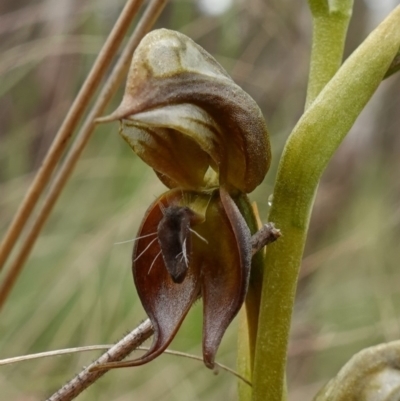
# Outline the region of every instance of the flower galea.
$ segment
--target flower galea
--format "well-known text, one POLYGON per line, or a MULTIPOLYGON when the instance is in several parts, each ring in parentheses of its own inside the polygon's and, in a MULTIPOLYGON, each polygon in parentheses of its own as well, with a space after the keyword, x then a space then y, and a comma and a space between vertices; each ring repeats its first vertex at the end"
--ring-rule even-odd
POLYGON ((240 210, 240 200, 261 183, 269 167, 270 153, 268 134, 263 116, 255 101, 234 82, 212 56, 186 36, 173 31, 162 29, 149 33, 141 42, 134 54, 122 103, 114 113, 98 120, 102 122, 120 120, 120 133, 136 154, 153 168, 158 177, 170 189, 150 205, 142 221, 133 253, 133 275, 138 294, 154 328, 154 339, 149 351, 139 358, 129 362, 130 366, 140 365, 153 359, 166 349, 193 303, 201 296, 203 303, 203 358, 207 367, 213 368, 215 356, 224 332, 243 304, 248 287, 251 264, 251 233, 240 210))

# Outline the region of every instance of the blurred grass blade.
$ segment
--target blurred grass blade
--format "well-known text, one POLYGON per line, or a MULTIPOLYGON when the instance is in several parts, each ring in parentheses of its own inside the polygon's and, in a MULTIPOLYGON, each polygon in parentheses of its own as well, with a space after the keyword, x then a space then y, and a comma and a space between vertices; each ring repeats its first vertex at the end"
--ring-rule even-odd
POLYGON ((0 309, 4 304, 35 243, 36 240, 50 213, 73 170, 95 127, 94 121, 104 110, 106 106, 124 78, 129 67, 131 58, 134 50, 142 38, 151 28, 166 4, 167 0, 152 0, 148 6, 139 23, 126 46, 112 73, 103 88, 77 136, 74 144, 65 161, 53 182, 47 194, 42 207, 37 216, 14 261, 0 287, 0 309))

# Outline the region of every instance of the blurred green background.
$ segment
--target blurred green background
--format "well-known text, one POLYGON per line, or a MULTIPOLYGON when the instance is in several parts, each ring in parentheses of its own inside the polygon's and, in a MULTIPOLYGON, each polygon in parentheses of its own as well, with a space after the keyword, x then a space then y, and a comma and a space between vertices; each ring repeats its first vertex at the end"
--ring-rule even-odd
MULTIPOLYGON (((288 377, 291 400, 308 400, 356 352, 369 345, 400 338, 400 240, 400 73, 383 83, 336 154, 322 180, 317 197, 301 274, 289 353, 288 377)), ((0 358, 69 347, 115 342, 145 318, 131 278, 130 259, 132 244, 113 244, 134 238, 146 208, 164 189, 150 169, 136 157, 118 135, 118 124, 108 124, 97 129, 42 234, 0 317, 0 358)), ((87 0, 1 0, 0 12, 0 236, 5 232, 71 103, 120 11, 125 1, 87 0)), ((254 97, 263 111, 270 130, 273 153, 272 167, 264 182, 250 197, 258 202, 262 218, 266 219, 278 161, 288 135, 303 111, 311 40, 311 19, 306 0, 171 0, 156 26, 177 29, 191 37, 217 58, 237 82, 254 97)), ((144 367, 112 371, 80 396, 78 400, 199 400, 236 399, 236 379, 225 371, 215 376, 199 362, 164 355, 144 367)), ((0 368, 0 400, 36 401, 47 397, 100 354, 94 352, 21 363, 0 368)), ((356 0, 346 48, 347 56, 400 1, 356 0)), ((186 319, 171 348, 201 355, 202 310, 199 302, 186 319)), ((236 355, 236 319, 224 337, 216 360, 234 368, 236 355)), ((117 105, 121 97, 122 87, 108 111, 117 105)))

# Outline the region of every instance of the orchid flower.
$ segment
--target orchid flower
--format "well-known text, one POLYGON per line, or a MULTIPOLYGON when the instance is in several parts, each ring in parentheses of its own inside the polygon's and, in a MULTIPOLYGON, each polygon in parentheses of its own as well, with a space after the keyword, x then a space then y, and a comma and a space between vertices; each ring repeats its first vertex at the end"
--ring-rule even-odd
POLYGON ((254 100, 235 83, 213 57, 187 37, 177 32, 161 29, 149 33, 141 42, 134 54, 122 103, 110 116, 99 119, 100 122, 121 120, 120 133, 138 156, 154 169, 158 177, 170 190, 159 197, 148 209, 141 224, 133 253, 133 275, 138 294, 154 328, 154 339, 149 351, 138 359, 123 364, 133 366, 144 364, 163 352, 172 340, 191 306, 201 296, 203 300, 204 310, 203 341, 203 356, 206 367, 213 368, 216 353, 224 332, 243 304, 248 287, 251 265, 251 233, 235 202, 260 184, 269 168, 270 150, 267 129, 261 112, 254 100))

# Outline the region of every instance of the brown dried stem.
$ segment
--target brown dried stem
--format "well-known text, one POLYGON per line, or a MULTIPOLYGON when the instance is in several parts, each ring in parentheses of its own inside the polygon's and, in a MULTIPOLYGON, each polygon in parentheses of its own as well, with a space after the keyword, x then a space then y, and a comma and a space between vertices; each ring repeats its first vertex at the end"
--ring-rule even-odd
POLYGON ((90 112, 77 136, 74 144, 65 161, 54 180, 45 199, 42 207, 35 221, 23 243, 0 288, 0 308, 2 307, 9 294, 31 251, 40 232, 60 194, 72 172, 82 152, 95 128, 94 120, 102 114, 106 106, 117 89, 125 76, 129 67, 133 51, 143 37, 152 27, 168 0, 153 0, 146 9, 139 23, 126 46, 112 73, 103 88, 95 104, 90 112))
POLYGON ((86 367, 76 376, 59 390, 47 399, 47 401, 68 401, 73 399, 77 396, 93 383, 106 373, 108 371, 102 371, 90 372, 90 369, 95 365, 115 361, 119 361, 126 357, 130 353, 139 346, 153 334, 153 329, 150 320, 146 320, 101 356, 94 362, 87 367, 86 367))
POLYGON ((251 239, 252 247, 252 256, 265 246, 277 240, 282 235, 279 229, 275 228, 275 224, 271 222, 265 224, 253 235, 251 239))
POLYGON ((0 246, 0 272, 3 267, 30 215, 49 180, 63 152, 79 121, 88 105, 90 100, 98 86, 126 33, 143 0, 128 0, 121 14, 106 41, 81 89, 74 101, 53 142, 44 160, 13 219, 0 246))

